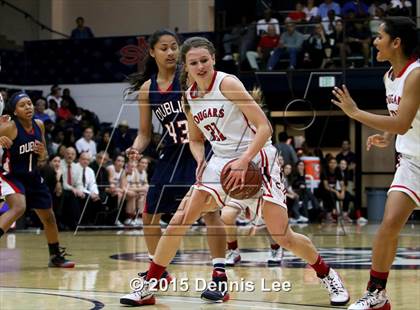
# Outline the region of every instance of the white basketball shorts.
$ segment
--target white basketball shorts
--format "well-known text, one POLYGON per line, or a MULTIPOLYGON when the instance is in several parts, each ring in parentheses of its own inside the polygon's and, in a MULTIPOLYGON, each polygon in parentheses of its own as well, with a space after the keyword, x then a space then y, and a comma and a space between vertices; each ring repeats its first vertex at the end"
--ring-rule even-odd
POLYGON ((203 173, 202 182, 193 186, 195 189, 207 191, 215 200, 220 207, 227 205, 245 210, 247 207, 255 216, 261 214, 261 206, 263 200, 273 203, 281 207, 287 208, 285 197, 285 189, 282 181, 281 170, 277 157, 277 151, 275 147, 271 145, 263 148, 253 160, 254 163, 258 165, 263 173, 263 179, 261 191, 251 198, 243 200, 233 199, 226 194, 222 188, 220 181, 221 172, 226 163, 234 158, 230 158, 220 157, 213 155, 203 173))
POLYGON ((406 193, 415 203, 417 207, 420 207, 420 158, 411 157, 406 155, 401 155, 393 181, 388 192, 395 191, 400 191, 406 193))

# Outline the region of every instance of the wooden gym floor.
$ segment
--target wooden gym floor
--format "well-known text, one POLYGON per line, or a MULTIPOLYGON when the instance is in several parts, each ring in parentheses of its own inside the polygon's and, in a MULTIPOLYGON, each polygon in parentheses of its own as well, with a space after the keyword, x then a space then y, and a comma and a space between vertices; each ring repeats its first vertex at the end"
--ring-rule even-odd
MULTIPOLYGON (((75 237, 72 233, 61 233, 61 241, 77 264, 76 269, 47 269, 48 251, 42 231, 8 233, 0 241, 0 310, 19 309, 122 309, 118 297, 130 291, 129 280, 135 277, 137 272, 146 270, 148 265, 145 245, 141 230, 80 231, 75 237)), ((156 305, 146 309, 330 309, 346 307, 330 307, 326 292, 320 285, 313 271, 286 251, 281 267, 266 267, 269 243, 262 230, 254 236, 248 236, 248 228, 240 229, 239 245, 242 249, 243 264, 228 270, 229 279, 239 284, 249 281, 256 288, 248 287, 248 291, 233 288, 230 302, 222 304, 205 304, 199 298, 197 286, 203 283, 196 279, 209 280, 211 269, 205 232, 200 226, 190 231, 169 270, 178 280, 182 279, 189 289, 185 292, 171 288, 165 293, 159 293, 156 305), (262 280, 265 289, 269 289, 274 281, 291 286, 289 291, 269 292, 262 291, 262 280)), ((343 277, 353 300, 361 296, 367 284, 371 242, 377 226, 370 224, 365 226, 345 225, 346 235, 338 225, 309 225, 293 226, 295 231, 307 234, 320 250, 323 256, 343 277)), ((387 286, 393 309, 420 309, 420 225, 408 224, 401 235, 398 253, 387 286)))

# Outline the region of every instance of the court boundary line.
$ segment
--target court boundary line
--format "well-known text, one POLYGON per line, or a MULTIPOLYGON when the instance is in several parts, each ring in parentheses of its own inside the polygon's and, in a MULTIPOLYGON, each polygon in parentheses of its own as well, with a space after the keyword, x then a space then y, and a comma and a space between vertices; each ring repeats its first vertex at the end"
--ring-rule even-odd
MULTIPOLYGON (((55 292, 81 293, 100 293, 121 294, 125 294, 122 292, 106 291, 98 290, 100 291, 88 290, 76 290, 68 289, 66 290, 50 288, 37 288, 29 287, 7 286, 0 286, 0 293, 4 288, 9 289, 18 289, 39 290, 43 290, 55 292)), ((340 307, 328 305, 315 305, 311 304, 289 303, 283 302, 265 301, 261 301, 238 299, 230 299, 230 301, 249 302, 256 303, 261 303, 269 305, 273 305, 277 304, 282 305, 312 307, 328 309, 347 309, 347 307, 340 307)), ((200 302, 195 303, 197 304, 208 305, 212 304, 201 301, 200 297, 179 295, 166 294, 164 295, 156 294, 157 297, 167 299, 169 302, 171 297, 180 298, 184 298, 199 299, 200 302), (170 298, 165 298, 169 296, 170 298)), ((242 306, 250 308, 258 308, 258 306, 244 305, 235 305, 243 307, 242 306)), ((229 306, 229 303, 223 303, 224 306, 229 306)), ((182 302, 186 302, 184 299, 182 302)), ((189 301, 193 304, 194 302, 189 301)), ((268 309, 273 309, 271 308, 265 308, 268 309)), ((219 305, 218 303, 214 305, 219 305)))

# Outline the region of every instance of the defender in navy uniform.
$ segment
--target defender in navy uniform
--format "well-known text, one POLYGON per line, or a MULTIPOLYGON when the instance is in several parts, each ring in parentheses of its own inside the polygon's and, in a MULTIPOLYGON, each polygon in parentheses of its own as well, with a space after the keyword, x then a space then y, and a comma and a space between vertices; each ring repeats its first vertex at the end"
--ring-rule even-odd
POLYGON ((182 199, 188 191, 190 187, 195 181, 195 176, 196 164, 189 148, 188 139, 187 121, 182 109, 179 78, 178 70, 176 70, 171 84, 166 90, 162 91, 159 86, 157 79, 157 74, 153 74, 150 79, 149 96, 149 102, 151 110, 161 123, 164 128, 164 132, 160 142, 162 145, 160 156, 153 175, 151 181, 152 186, 149 190, 147 197, 145 213, 152 215, 166 213, 168 214, 175 213, 182 199))
MULTIPOLYGON (((179 48, 176 35, 172 31, 164 29, 155 32, 149 39, 149 53, 146 57, 144 71, 131 75, 129 81, 131 85, 130 91, 139 91, 138 97, 140 118, 139 131, 132 147, 127 151, 130 160, 138 160, 140 155, 148 146, 152 136, 152 113, 156 116, 164 129, 161 154, 152 177, 145 209, 143 214, 144 234, 150 258, 152 259, 161 236, 160 219, 163 214, 172 214, 176 212, 180 205, 184 204, 188 198, 188 192, 196 180, 196 162, 190 151, 188 137, 187 120, 182 108, 182 94, 179 79, 179 70, 177 63, 179 48)), ((204 217, 208 230, 209 242, 219 242, 224 244, 225 234, 223 224, 218 216, 214 214, 209 214, 204 217)), ((217 257, 224 260, 224 248, 223 255, 212 253, 212 257, 217 257)), ((171 278, 166 272, 162 277, 169 279, 171 278)))
POLYGON ((37 168, 38 162, 46 160, 47 156, 44 134, 44 126, 41 120, 33 120, 34 110, 32 102, 28 95, 23 92, 18 92, 11 97, 9 103, 10 110, 14 115, 13 120, 0 126, 0 144, 4 147, 3 164, 0 175, 1 181, 1 193, 5 198, 10 210, 0 216, 0 238, 16 220, 24 214, 26 207, 34 209, 43 224, 49 248, 50 258, 48 266, 53 267, 72 268, 75 264, 65 258, 65 249, 59 247, 58 236, 58 231, 54 214, 52 208, 51 196, 48 189, 37 168))

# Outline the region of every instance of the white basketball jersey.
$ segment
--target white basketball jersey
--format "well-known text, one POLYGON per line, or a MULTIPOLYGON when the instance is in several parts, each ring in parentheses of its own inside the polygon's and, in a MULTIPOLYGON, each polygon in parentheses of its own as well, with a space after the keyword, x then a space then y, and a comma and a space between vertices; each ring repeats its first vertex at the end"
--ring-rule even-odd
POLYGON ((121 185, 120 184, 122 174, 123 170, 122 168, 118 173, 116 170, 114 165, 110 165, 109 168, 112 171, 113 177, 111 181, 111 182, 117 186, 121 185))
MULTIPOLYGON (((225 97, 220 90, 220 86, 224 78, 229 75, 223 72, 216 72, 207 93, 202 97, 195 97, 197 86, 196 82, 187 90, 186 95, 195 124, 198 126, 212 146, 213 151, 216 156, 233 158, 238 157, 245 152, 255 137, 255 128, 251 125, 246 117, 241 111, 237 105, 225 97)), ((268 140, 265 146, 270 145, 272 141, 268 140)))
MULTIPOLYGON (((398 112, 399 105, 403 92, 404 84, 407 77, 413 70, 420 67, 420 60, 418 59, 409 64, 400 74, 392 79, 392 67, 385 75, 384 80, 386 91, 386 95, 387 107, 391 116, 395 116, 398 112)), ((420 110, 419 108, 409 130, 403 135, 397 135, 396 144, 396 151, 402 154, 418 157, 420 156, 420 110)))

